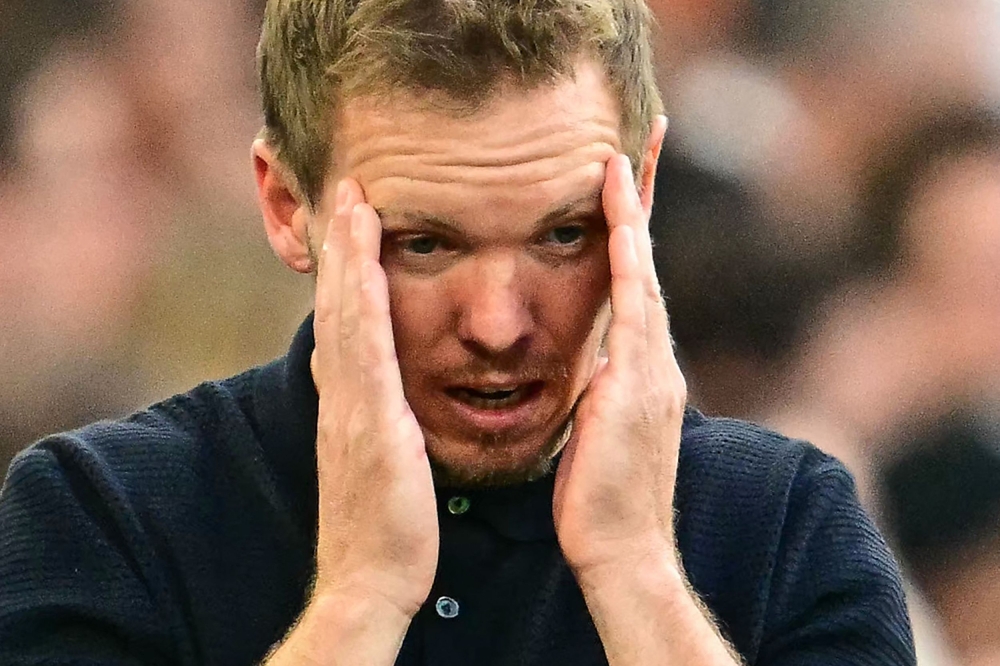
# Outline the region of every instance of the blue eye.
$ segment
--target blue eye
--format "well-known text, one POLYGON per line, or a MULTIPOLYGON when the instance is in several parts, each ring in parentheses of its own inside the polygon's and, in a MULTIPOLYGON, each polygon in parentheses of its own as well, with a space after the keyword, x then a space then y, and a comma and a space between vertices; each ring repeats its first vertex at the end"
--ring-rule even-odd
POLYGON ((557 227, 549 231, 548 236, 548 240, 552 241, 557 244, 564 245, 571 245, 581 240, 584 235, 584 229, 579 226, 564 226, 562 227, 557 227))
POLYGON ((432 236, 416 236, 408 239, 403 243, 404 249, 414 254, 426 255, 431 254, 436 250, 440 248, 441 244, 440 240, 432 236))

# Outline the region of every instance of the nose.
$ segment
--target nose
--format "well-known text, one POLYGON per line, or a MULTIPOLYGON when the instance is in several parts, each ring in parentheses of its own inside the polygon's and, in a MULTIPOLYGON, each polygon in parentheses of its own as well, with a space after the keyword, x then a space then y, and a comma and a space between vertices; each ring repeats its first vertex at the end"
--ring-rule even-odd
POLYGON ((533 326, 533 322, 524 290, 520 286, 516 259, 511 257, 495 257, 482 260, 475 265, 458 286, 460 293, 460 310, 457 334, 464 345, 478 355, 496 356, 523 347, 530 337, 533 326))

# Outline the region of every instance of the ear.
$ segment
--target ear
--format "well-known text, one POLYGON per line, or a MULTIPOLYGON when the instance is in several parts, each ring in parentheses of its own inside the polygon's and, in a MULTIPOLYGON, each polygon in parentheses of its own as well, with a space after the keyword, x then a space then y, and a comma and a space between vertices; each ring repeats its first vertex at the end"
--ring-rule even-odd
POLYGON ((651 130, 644 149, 642 170, 640 178, 640 185, 639 190, 641 203, 647 220, 650 216, 653 203, 654 186, 658 162, 667 126, 667 118, 663 115, 656 115, 651 125, 651 130))
POLYGON ((308 235, 311 210, 307 203, 298 195, 285 168, 278 160, 275 152, 264 139, 257 138, 252 145, 252 157, 259 205, 268 239, 274 251, 287 266, 300 273, 309 273, 314 269, 312 256, 310 252, 308 235))

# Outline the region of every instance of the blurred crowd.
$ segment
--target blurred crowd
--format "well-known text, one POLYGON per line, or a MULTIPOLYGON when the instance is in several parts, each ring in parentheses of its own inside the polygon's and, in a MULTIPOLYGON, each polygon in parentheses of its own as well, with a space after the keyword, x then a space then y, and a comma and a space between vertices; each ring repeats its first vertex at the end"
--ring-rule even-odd
POLYGON ((0 464, 4 469, 12 453, 43 434, 129 411, 140 405, 278 355, 310 305, 309 285, 282 268, 268 247, 254 201, 249 144, 260 126, 253 58, 262 3, 221 3, 198 0, 26 0, 0 3, 0 248, 0 313, 0 464))
POLYGON ((862 497, 889 536, 906 571, 921 664, 1000 665, 1000 452, 1000 5, 996 0, 805 1, 785 0, 653 0, 661 23, 662 86, 672 121, 667 157, 658 176, 658 207, 653 217, 658 264, 674 332, 694 403, 708 413, 752 419, 813 443, 841 458, 853 471, 862 497))
MULTIPOLYGON (((751 419, 813 443, 843 459, 857 478, 859 491, 888 534, 909 578, 921 662, 930 666, 1000 664, 1000 535, 1000 0, 649 0, 657 18, 661 83, 671 123, 659 177, 653 223, 659 272, 693 403, 707 413, 751 419)), ((269 251, 254 203, 248 144, 260 126, 252 57, 263 0, 223 3, 205 0, 8 0, 0 4, 0 248, 0 471, 18 449, 47 433, 123 413, 209 378, 222 377, 280 354, 311 301, 310 279, 291 274, 269 251)))

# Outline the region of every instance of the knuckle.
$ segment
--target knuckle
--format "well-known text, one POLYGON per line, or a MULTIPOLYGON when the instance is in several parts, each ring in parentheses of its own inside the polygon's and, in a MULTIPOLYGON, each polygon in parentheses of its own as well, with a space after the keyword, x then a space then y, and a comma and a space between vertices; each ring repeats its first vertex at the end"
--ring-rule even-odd
POLYGON ((664 305, 664 301, 661 288, 655 276, 650 276, 644 281, 645 293, 647 299, 661 307, 664 305))
POLYGON ((687 399, 687 389, 685 379, 674 363, 664 373, 660 373, 658 378, 653 378, 651 391, 654 404, 668 415, 682 413, 685 407, 687 399))
POLYGON ((314 320, 315 324, 323 325, 332 319, 334 313, 334 309, 331 300, 324 289, 317 289, 314 306, 314 320))
POLYGON ((352 444, 359 443, 363 444, 366 440, 370 439, 373 433, 372 423, 366 406, 364 401, 358 401, 348 410, 348 414, 346 426, 346 435, 348 439, 352 444))
POLYGON ((631 312, 621 318, 624 327, 637 337, 641 336, 645 329, 645 320, 641 313, 631 312))
POLYGON ((620 321, 625 325, 638 331, 644 330, 645 322, 645 313, 641 303, 641 299, 630 298, 627 302, 619 304, 617 315, 620 321))
POLYGON ((676 414, 683 413, 686 405, 687 397, 687 392, 686 383, 682 376, 678 373, 671 382, 670 388, 667 392, 667 399, 665 403, 671 414, 676 414))
POLYGON ((686 380, 682 374, 678 373, 678 389, 676 393, 680 402, 681 410, 686 405, 688 394, 687 384, 686 380))
POLYGON ((361 378, 365 383, 370 384, 377 381, 379 377, 378 371, 382 363, 383 358, 378 342, 369 337, 364 337, 358 336, 357 340, 358 346, 358 369, 361 374, 361 378))
POLYGON ((342 349, 348 349, 354 347, 356 344, 358 336, 357 328, 352 316, 345 316, 341 318, 339 336, 342 349))
POLYGON ((394 438, 402 442, 411 441, 421 436, 420 428, 413 416, 406 408, 402 409, 386 410, 385 425, 387 432, 392 434, 394 438))

